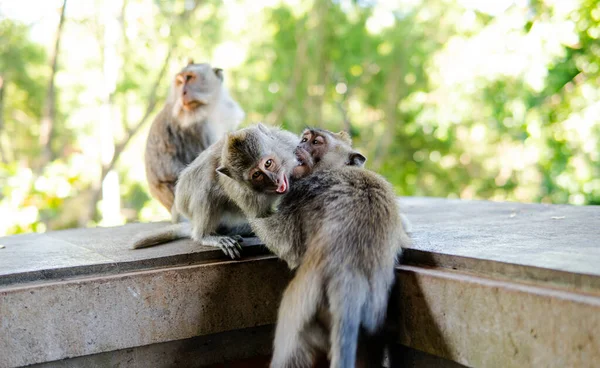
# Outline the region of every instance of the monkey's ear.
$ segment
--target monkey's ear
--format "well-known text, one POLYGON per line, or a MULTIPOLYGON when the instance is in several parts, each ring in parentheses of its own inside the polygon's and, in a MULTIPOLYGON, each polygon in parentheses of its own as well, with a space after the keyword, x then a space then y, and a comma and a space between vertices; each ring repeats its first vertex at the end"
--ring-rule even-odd
POLYGON ((264 125, 265 124, 259 122, 257 125, 257 128, 263 133, 269 136, 271 136, 271 132, 268 127, 264 125))
POLYGON ((194 62, 193 58, 188 58, 188 64, 187 64, 188 66, 194 64, 194 62))
POLYGON ((345 131, 341 131, 336 134, 338 137, 340 139, 350 145, 352 145, 352 140, 350 135, 345 131))
POLYGON ((218 173, 229 177, 231 177, 231 174, 228 168, 223 166, 221 166, 216 169, 217 174, 218 173))
POLYGON ((216 76, 222 81, 224 80, 223 69, 219 68, 213 68, 213 70, 216 76))
POLYGON ((364 165, 366 161, 367 160, 365 156, 358 152, 351 152, 349 155, 349 159, 348 166, 364 167, 364 165))

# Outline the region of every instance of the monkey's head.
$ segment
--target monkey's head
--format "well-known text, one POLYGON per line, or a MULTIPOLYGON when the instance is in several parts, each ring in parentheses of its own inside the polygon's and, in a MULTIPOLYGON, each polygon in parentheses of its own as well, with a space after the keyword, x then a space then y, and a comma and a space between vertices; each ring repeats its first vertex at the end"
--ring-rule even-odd
MULTIPOLYGON (((352 141, 348 133, 342 131, 338 133, 334 133, 330 131, 321 129, 305 129, 302 135, 301 140, 296 149, 296 154, 301 164, 307 174, 313 171, 318 170, 330 169, 345 166, 352 166, 363 167, 366 161, 366 157, 352 148, 352 141)), ((295 170, 299 172, 300 168, 295 170)))
POLYGON ((285 194, 289 188, 289 177, 293 168, 298 164, 293 152, 293 148, 273 135, 271 131, 262 124, 227 134, 221 158, 221 165, 217 168, 217 172, 246 185, 256 192, 268 194, 285 194))
MULTIPOLYGON (((173 106, 172 115, 185 125, 187 121, 193 121, 196 119, 186 119, 185 116, 192 116, 195 114, 205 114, 206 107, 216 102, 221 93, 224 76, 222 69, 213 67, 207 63, 195 64, 191 60, 190 63, 179 72, 174 78, 169 99, 173 106)), ((199 116, 195 118, 203 118, 199 116)))

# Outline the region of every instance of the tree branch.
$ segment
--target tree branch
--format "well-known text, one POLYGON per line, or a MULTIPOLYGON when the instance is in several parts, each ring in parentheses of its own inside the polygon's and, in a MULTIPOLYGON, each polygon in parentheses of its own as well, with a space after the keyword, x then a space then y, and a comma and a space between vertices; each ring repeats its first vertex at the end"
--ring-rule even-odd
POLYGON ((287 107, 292 101, 296 93, 297 86, 301 80, 303 69, 306 59, 308 43, 307 39, 301 30, 304 29, 304 22, 299 22, 297 25, 296 35, 295 36, 297 45, 294 63, 294 68, 292 72, 292 76, 290 78, 288 87, 285 89, 286 93, 280 101, 278 105, 268 116, 266 120, 275 125, 280 125, 282 119, 285 114, 287 107))
POLYGON ((134 126, 127 128, 124 138, 115 145, 115 151, 111 160, 105 167, 106 173, 113 169, 121 154, 133 137, 142 127, 155 109, 157 102, 157 92, 162 81, 167 71, 174 47, 171 45, 164 60, 163 65, 156 78, 151 88, 152 91, 148 99, 148 102, 144 114, 138 122, 134 126))
POLYGON ((56 35, 53 53, 51 61, 51 73, 48 85, 45 103, 43 110, 43 115, 40 128, 40 133, 39 142, 42 149, 42 160, 39 166, 42 168, 53 159, 53 153, 51 145, 54 127, 54 121, 56 116, 55 87, 55 76, 57 72, 58 64, 57 64, 60 48, 60 44, 65 17, 65 11, 67 3, 67 0, 63 0, 63 4, 56 35))
POLYGON ((0 74, 0 159, 2 163, 7 163, 6 156, 3 145, 2 144, 2 135, 4 128, 4 99, 5 83, 5 79, 0 74))

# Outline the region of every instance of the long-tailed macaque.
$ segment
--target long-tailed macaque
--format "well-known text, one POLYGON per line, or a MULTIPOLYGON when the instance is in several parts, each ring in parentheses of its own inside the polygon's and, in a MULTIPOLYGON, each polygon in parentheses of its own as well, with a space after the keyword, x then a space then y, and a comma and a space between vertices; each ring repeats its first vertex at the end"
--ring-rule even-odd
POLYGON ((223 71, 208 64, 195 64, 190 60, 189 64, 176 74, 171 86, 170 92, 164 107, 155 119, 150 129, 146 144, 145 159, 146 174, 151 195, 158 200, 170 213, 172 209, 175 185, 181 171, 203 151, 229 131, 234 130, 243 119, 245 115, 243 110, 229 95, 223 83, 223 71))
POLYGON ((133 248, 146 247, 185 237, 189 237, 203 245, 219 247, 232 258, 240 258, 240 247, 241 235, 250 234, 251 230, 242 211, 228 196, 226 192, 233 192, 248 199, 255 206, 269 210, 276 198, 289 189, 289 178, 278 171, 282 167, 297 167, 297 160, 294 154, 294 150, 299 140, 298 136, 286 131, 258 124, 254 126, 232 133, 218 141, 200 154, 189 166, 182 171, 175 189, 175 204, 173 212, 174 216, 183 215, 189 222, 178 223, 156 231, 139 234, 133 241, 133 248), (247 146, 269 148, 261 152, 267 157, 253 168, 253 187, 240 184, 234 174, 234 180, 226 175, 219 175, 216 170, 224 165, 235 168, 246 164, 243 150, 237 155, 224 155, 223 151, 231 145, 236 146, 238 141, 247 146), (255 192, 259 187, 261 192, 255 192))

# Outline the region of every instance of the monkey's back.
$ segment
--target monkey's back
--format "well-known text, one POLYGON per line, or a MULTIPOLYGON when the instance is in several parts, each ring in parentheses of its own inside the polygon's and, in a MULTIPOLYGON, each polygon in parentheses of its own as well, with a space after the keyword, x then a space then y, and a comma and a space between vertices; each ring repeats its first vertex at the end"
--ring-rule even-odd
POLYGON ((203 121, 183 129, 171 115, 171 106, 167 104, 152 123, 146 143, 145 154, 145 165, 146 175, 151 193, 155 197, 166 207, 170 210, 173 201, 174 187, 180 172, 202 152, 212 144, 212 134, 206 134, 203 121))
POLYGON ((312 257, 317 257, 325 263, 338 266, 343 264, 369 272, 392 263, 402 243, 406 240, 399 213, 399 209, 394 191, 390 184, 379 175, 368 170, 349 166, 343 168, 318 172, 295 183, 279 208, 290 213, 301 213, 303 233, 312 257))
POLYGON ((222 178, 217 175, 216 170, 220 163, 220 154, 223 146, 224 140, 220 139, 197 156, 180 174, 175 191, 176 194, 175 199, 176 208, 179 213, 192 220, 199 217, 213 216, 218 217, 223 213, 228 213, 234 215, 242 215, 241 209, 230 200, 223 189, 222 178))
POLYGON ((365 169, 346 166, 342 168, 317 172, 295 183, 291 191, 281 203, 278 209, 296 213, 301 220, 298 226, 301 230, 306 246, 305 254, 300 269, 311 270, 321 275, 323 295, 322 307, 328 309, 335 303, 330 299, 345 300, 349 303, 358 303, 361 311, 361 324, 369 331, 375 331, 381 327, 385 316, 390 289, 393 283, 396 259, 401 247, 408 239, 403 229, 396 197, 391 185, 379 175, 365 169))

